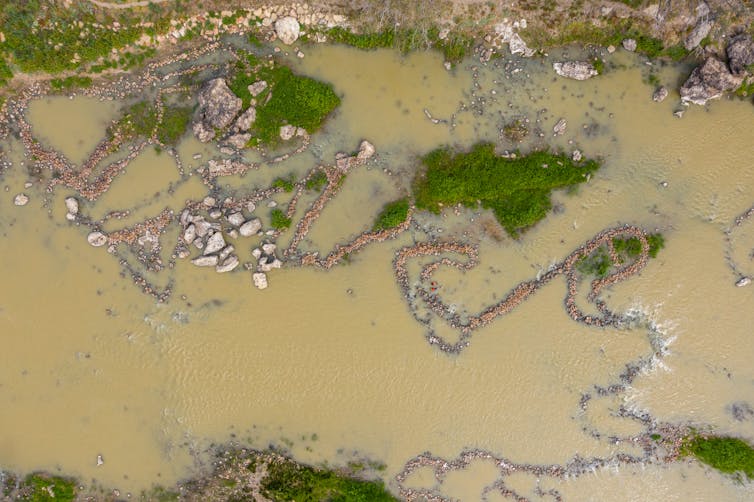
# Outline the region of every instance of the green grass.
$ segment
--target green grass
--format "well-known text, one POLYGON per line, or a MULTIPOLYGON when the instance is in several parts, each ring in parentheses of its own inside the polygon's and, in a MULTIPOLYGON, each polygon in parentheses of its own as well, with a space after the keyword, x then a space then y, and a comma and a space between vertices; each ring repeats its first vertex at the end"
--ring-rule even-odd
POLYGON ((143 137, 149 138, 157 126, 158 122, 156 109, 153 103, 148 101, 141 101, 124 108, 122 116, 112 128, 118 131, 127 138, 143 137))
POLYGON ((5 85, 13 78, 13 73, 5 59, 2 56, 2 52, 0 52, 0 87, 5 85))
POLYGON ((314 175, 306 181, 305 186, 306 190, 320 191, 327 183, 327 177, 324 171, 317 171, 314 175))
POLYGON ((280 140, 279 135, 280 127, 289 124, 304 128, 310 134, 317 131, 325 119, 340 103, 340 98, 335 94, 331 85, 308 77, 296 75, 288 68, 283 66, 277 66, 268 72, 260 72, 262 77, 269 82, 272 96, 265 104, 257 108, 257 117, 252 130, 263 144, 277 144, 280 140))
POLYGON ((292 192, 295 187, 295 179, 292 174, 285 178, 278 178, 274 180, 272 186, 276 188, 282 188, 286 192, 292 192))
POLYGON ((344 44, 364 50, 383 48, 389 48, 395 45, 395 30, 386 30, 381 32, 375 33, 356 34, 344 28, 336 26, 325 31, 329 42, 344 44))
POLYGON ((754 479, 754 448, 747 442, 737 438, 729 437, 709 437, 695 436, 688 439, 683 446, 683 454, 692 455, 702 462, 724 473, 730 474, 743 475, 750 479, 754 479))
POLYGON ((50 84, 53 89, 58 90, 67 90, 79 88, 86 88, 92 85, 92 79, 88 77, 72 76, 64 78, 57 78, 51 79, 50 84))
POLYGON ((75 496, 75 480, 67 478, 38 473, 33 473, 24 478, 21 486, 24 491, 28 490, 29 495, 26 500, 33 502, 68 502, 74 500, 75 496))
POLYGON ((254 135, 252 143, 276 146, 280 141, 279 134, 281 126, 288 124, 303 128, 311 134, 318 130, 326 118, 340 103, 340 98, 335 94, 331 85, 311 78, 294 74, 289 68, 278 64, 270 66, 259 64, 254 55, 249 55, 248 61, 242 61, 237 65, 236 73, 229 83, 230 88, 243 102, 243 107, 249 107, 252 98, 248 90, 249 85, 259 80, 267 81, 268 86, 256 99, 261 104, 257 106, 256 120, 250 132, 254 135))
MULTIPOLYGON (((606 246, 602 245, 591 254, 581 259, 577 264, 577 270, 584 275, 589 276, 605 277, 613 267, 613 265, 608 253, 606 246)), ((638 257, 641 253, 641 241, 636 237, 622 238, 616 237, 612 239, 613 246, 621 262, 624 263, 630 259, 638 257)), ((662 234, 657 233, 647 235, 647 239, 649 247, 648 254, 650 258, 656 258, 659 252, 664 246, 664 238, 662 234)))
POLYGON ((193 115, 193 107, 177 107, 165 106, 164 110, 162 123, 158 125, 157 135, 157 139, 162 143, 166 145, 173 146, 177 145, 179 141, 186 131, 193 115))
POLYGON ((285 213, 281 209, 276 208, 271 211, 271 226, 277 230, 281 230, 289 228, 291 224, 291 219, 287 217, 285 213))
POLYGON ((373 231, 379 231, 396 227, 406 220, 409 208, 409 202, 407 198, 403 198, 389 203, 385 205, 380 213, 377 217, 373 227, 373 231))
POLYGON ((552 190, 576 185, 586 180, 586 176, 599 168, 598 162, 591 160, 576 162, 566 155, 540 151, 512 159, 495 156, 493 144, 479 143, 468 152, 455 152, 448 148, 438 148, 422 158, 425 169, 414 179, 414 192, 417 208, 439 213, 441 205, 452 205, 460 203, 468 207, 476 207, 479 201, 484 208, 491 209, 499 222, 511 236, 517 237, 522 230, 532 226, 545 217, 552 205, 550 195, 552 190))
POLYGON ((366 481, 349 477, 327 470, 322 470, 307 466, 297 465, 288 461, 275 461, 268 464, 268 475, 260 482, 263 495, 275 501, 318 502, 322 501, 339 502, 392 502, 397 500, 387 491, 381 481, 366 481))
POLYGON ((741 84, 738 89, 735 90, 735 94, 740 97, 744 97, 744 98, 749 96, 754 95, 754 78, 750 77, 741 84))

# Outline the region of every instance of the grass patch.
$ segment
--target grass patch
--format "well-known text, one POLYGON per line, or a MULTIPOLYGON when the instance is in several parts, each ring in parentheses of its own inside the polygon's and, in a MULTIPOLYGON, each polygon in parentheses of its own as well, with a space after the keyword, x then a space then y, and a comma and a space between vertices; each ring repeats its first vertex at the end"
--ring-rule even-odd
POLYGON ((177 145, 179 141, 186 131, 193 115, 193 107, 170 107, 166 106, 164 109, 162 122, 158 125, 157 138, 162 144, 173 146, 177 145))
POLYGON ((600 75, 604 73, 605 65, 602 59, 598 58, 593 58, 592 62, 591 60, 592 65, 597 72, 600 75))
POLYGON ((305 184, 305 188, 308 190, 318 191, 322 189, 327 183, 327 177, 324 171, 318 171, 308 179, 305 184))
POLYGON ((409 208, 409 202, 407 198, 403 198, 389 203, 385 205, 380 213, 377 217, 373 227, 373 231, 379 231, 396 227, 406 220, 409 208))
POLYGON ((593 160, 574 162, 569 156, 542 151, 534 152, 522 157, 508 159, 496 156, 493 143, 479 143, 468 152, 455 152, 448 148, 438 148, 422 158, 425 169, 414 179, 414 191, 417 207, 438 213, 443 205, 452 205, 460 203, 467 207, 475 207, 479 204, 493 211, 498 221, 511 236, 517 237, 521 231, 543 219, 551 208, 550 192, 554 189, 565 188, 586 181, 586 176, 599 168, 599 164, 593 160))
POLYGON ((266 81, 269 86, 255 98, 261 104, 257 106, 256 120, 250 132, 254 135, 251 143, 275 145, 281 141, 279 135, 280 127, 289 124, 304 128, 310 134, 318 130, 327 116, 340 104, 340 98, 335 94, 331 85, 311 78, 294 74, 289 68, 278 64, 270 66, 260 64, 254 55, 249 55, 248 59, 237 66, 236 73, 228 86, 236 95, 242 99, 244 107, 249 107, 252 98, 247 87, 260 79, 266 81))
POLYGON ((0 52, 0 86, 4 86, 12 79, 13 73, 5 59, 2 56, 2 52, 0 52))
POLYGON ((67 90, 79 88, 86 88, 92 85, 92 79, 88 77, 74 76, 70 76, 65 78, 55 78, 50 81, 51 87, 56 90, 67 90))
POLYGON ((754 448, 749 444, 741 439, 730 437, 709 437, 695 436, 688 439, 683 446, 682 453, 686 455, 692 455, 702 462, 726 474, 733 474, 740 478, 742 474, 750 479, 754 479, 754 448))
POLYGON ((271 211, 271 226, 277 230, 281 230, 289 228, 291 224, 291 218, 288 218, 282 210, 276 208, 271 211))
POLYGON ((754 95, 754 78, 750 77, 743 82, 739 88, 735 90, 735 95, 744 98, 749 96, 754 95))
POLYGON ((158 123, 157 112, 153 104, 148 101, 140 101, 125 108, 121 117, 111 128, 111 135, 115 133, 116 131, 128 139, 139 137, 150 138, 158 123))
POLYGON ((73 501, 75 497, 75 480, 67 478, 38 473, 33 473, 24 478, 21 488, 24 493, 29 494, 24 499, 33 502, 66 502, 73 501))
MULTIPOLYGON (((602 245, 589 255, 582 258, 577 264, 577 270, 584 275, 589 276, 605 277, 613 267, 612 261, 609 256, 606 245, 602 245)), ((611 240, 616 253, 621 263, 624 263, 630 259, 638 257, 641 253, 642 248, 640 239, 636 237, 622 238, 616 237, 611 240)), ((647 235, 647 239, 649 247, 648 254, 650 258, 656 258, 659 252, 664 246, 665 241, 662 234, 657 233, 647 235)))
POLYGON ((386 30, 375 33, 356 34, 342 27, 337 26, 324 31, 329 41, 354 47, 364 50, 368 50, 380 48, 387 48, 394 47, 395 43, 395 30, 386 30))
POLYGON ((295 187, 295 179, 292 174, 286 178, 278 178, 274 180, 272 186, 276 188, 282 188, 284 191, 289 193, 293 191, 295 187))
POLYGON ((299 465, 289 461, 275 461, 268 464, 268 474, 261 482, 262 493, 267 497, 276 501, 317 502, 325 500, 335 502, 392 502, 397 500, 386 490, 381 481, 366 481, 342 475, 332 471, 317 469, 312 467, 299 465))

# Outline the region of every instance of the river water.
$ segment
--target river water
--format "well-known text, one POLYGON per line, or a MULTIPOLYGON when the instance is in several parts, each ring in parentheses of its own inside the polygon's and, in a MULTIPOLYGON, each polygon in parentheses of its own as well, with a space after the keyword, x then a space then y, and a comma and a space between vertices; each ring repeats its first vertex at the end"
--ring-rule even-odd
MULTIPOLYGON (((735 288, 741 273, 753 275, 754 222, 733 220, 754 204, 752 157, 754 106, 744 101, 722 100, 675 117, 677 93, 658 105, 646 80, 650 70, 671 88, 683 75, 683 67, 651 68, 627 53, 609 56, 607 73, 585 82, 561 80, 551 69, 552 60, 467 62, 447 72, 436 53, 418 53, 403 57, 392 51, 365 52, 325 46, 308 49, 305 59, 290 60, 295 70, 331 82, 343 103, 303 155, 220 183, 227 191, 267 185, 274 177, 302 173, 367 139, 376 145, 378 158, 350 174, 301 247, 323 253, 369 228, 381 205, 407 192, 418 156, 444 143, 467 147, 481 139, 496 142, 500 151, 548 146, 604 159, 604 166, 574 193, 554 193, 557 211, 515 241, 504 235, 488 212, 466 210, 440 216, 418 215, 416 226, 396 240, 372 245, 329 271, 285 267, 270 274, 268 290, 255 290, 247 270, 222 275, 179 260, 174 269, 149 275, 159 286, 174 281, 171 300, 160 305, 133 285, 116 258, 86 243, 88 229, 65 220, 64 188, 45 198, 44 187, 23 164, 21 143, 9 140, 2 146, 15 165, 0 176, 0 274, 0 466, 18 471, 48 468, 134 493, 155 483, 172 484, 208 460, 200 454, 211 443, 234 439, 261 449, 276 444, 306 462, 340 464, 362 455, 385 463, 384 480, 397 492, 396 476, 410 459, 426 451, 450 461, 467 449, 480 449, 521 464, 566 464, 577 455, 586 458, 639 453, 637 445, 605 438, 641 433, 642 424, 618 415, 619 407, 648 412, 657 421, 693 425, 754 440, 754 414, 732 412, 754 404, 754 344, 749 340, 754 319, 754 286, 735 288), (474 333, 468 348, 451 356, 426 343, 425 328, 412 317, 394 278, 392 262, 396 249, 440 232, 479 243, 479 266, 463 274, 446 268, 436 274, 445 301, 472 312, 498 300, 522 280, 531 279, 603 229, 625 223, 663 232, 667 246, 639 274, 602 293, 612 310, 632 313, 644 320, 636 329, 596 328, 574 322, 564 311, 565 279, 559 277, 510 314, 474 333), (628 364, 659 353, 624 392, 594 397, 585 411, 579 405, 582 395, 617 382, 628 364), (531 133, 519 146, 500 136, 501 127, 515 118, 528 119, 531 133), (551 128, 560 117, 568 120, 565 134, 555 138, 551 128), (32 199, 26 207, 13 206, 13 196, 23 191, 32 199)), ((754 494, 751 484, 738 484, 689 460, 669 465, 620 465, 566 480, 522 472, 505 477, 505 485, 531 500, 545 500, 554 489, 566 500, 749 500, 754 494)), ((207 194, 197 176, 181 176, 171 156, 148 148, 96 203, 82 203, 81 212, 96 219, 113 210, 135 209, 129 219, 144 219, 207 194)), ((80 164, 97 144, 118 104, 89 98, 46 97, 33 102, 27 114, 36 138, 80 164)), ((413 472, 403 486, 431 488, 453 499, 477 501, 500 474, 491 462, 480 460, 437 481, 427 467, 413 472)), ((213 155, 191 139, 178 148, 189 172, 213 155)), ((247 260, 252 242, 239 239, 235 245, 247 260)), ((269 210, 261 203, 256 212, 269 228, 269 210)), ((314 198, 305 194, 293 221, 314 198)), ((110 219, 107 232, 128 223, 110 219)))

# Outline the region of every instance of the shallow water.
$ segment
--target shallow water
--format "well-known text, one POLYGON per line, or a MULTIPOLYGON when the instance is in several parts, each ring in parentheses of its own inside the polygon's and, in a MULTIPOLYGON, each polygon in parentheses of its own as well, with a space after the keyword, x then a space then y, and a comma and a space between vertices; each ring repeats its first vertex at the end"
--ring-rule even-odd
MULTIPOLYGON (((418 225, 480 241, 480 264, 470 272, 437 271, 444 299, 471 313, 501 298, 516 283, 534 277, 604 228, 625 222, 664 232, 667 247, 639 274, 603 293, 612 310, 638 311, 655 323, 669 353, 621 394, 593 399, 585 413, 578 406, 582 394, 617 381, 627 364, 655 352, 646 329, 593 328, 571 321, 563 307, 565 279, 557 278, 514 311, 475 333, 468 348, 452 357, 427 344, 423 326, 412 318, 395 282, 391 264, 396 248, 428 238, 416 228, 394 241, 375 244, 328 271, 286 267, 270 274, 270 289, 257 291, 245 270, 222 275, 183 261, 154 275, 160 284, 176 281, 168 304, 157 304, 122 276, 118 259, 86 243, 87 229, 65 221, 62 189, 43 207, 43 187, 22 188, 28 175, 14 146, 14 166, 1 177, 0 222, 3 286, 0 290, 0 404, 0 466, 17 470, 58 469, 131 492, 186 476, 195 464, 195 453, 232 437, 263 449, 272 443, 288 448, 302 461, 340 463, 360 454, 385 462, 388 486, 409 459, 425 451, 451 460, 467 449, 485 449, 518 463, 563 464, 574 458, 638 452, 634 445, 607 441, 606 436, 639 434, 642 425, 616 415, 619 405, 649 412, 656 420, 710 427, 754 439, 754 419, 736 420, 729 410, 733 402, 754 403, 754 350, 747 327, 754 323, 752 288, 736 288, 728 254, 739 271, 751 271, 752 222, 732 230, 729 250, 724 231, 754 203, 751 151, 754 108, 746 102, 724 100, 688 110, 681 120, 672 115, 678 95, 654 104, 639 62, 619 53, 614 61, 626 66, 584 83, 556 79, 548 61, 469 63, 447 72, 437 54, 421 53, 402 58, 392 51, 361 52, 337 47, 316 47, 292 64, 301 72, 332 82, 343 99, 341 108, 312 141, 310 152, 231 180, 229 190, 266 186, 276 177, 331 162, 335 151, 352 151, 363 137, 375 143, 380 158, 348 175, 340 195, 324 210, 302 247, 322 254, 371 226, 380 207, 406 190, 417 156, 443 143, 468 145, 480 139, 496 141, 501 150, 517 147, 498 133, 503 124, 522 115, 545 136, 529 135, 522 148, 547 145, 605 158, 604 167, 574 194, 554 194, 561 208, 515 242, 502 234, 486 212, 418 216, 418 225), (552 126, 562 116, 569 122, 565 136, 552 138, 552 126), (13 207, 13 195, 24 190, 32 199, 26 207, 13 207), (433 124, 424 113, 425 108, 448 123, 433 124), (514 74, 495 66, 507 63, 522 69, 514 74), (473 107, 483 95, 487 101, 481 113, 473 107), (599 430, 602 440, 584 431, 599 430)), ((535 501, 554 488, 567 500, 744 500, 752 496, 751 484, 740 485, 694 464, 624 466, 565 480, 519 473, 504 478, 506 486, 535 501)), ((95 204, 82 204, 82 212, 96 219, 113 210, 135 207, 134 220, 207 195, 197 176, 182 179, 170 157, 147 149, 95 204)), ((114 114, 115 104, 81 99, 47 98, 32 104, 29 114, 37 138, 81 163, 103 135, 102 123, 114 114), (80 105, 81 125, 66 131, 54 125, 80 105)), ((404 485, 436 487, 440 494, 475 501, 495 479, 494 468, 481 461, 465 471, 450 472, 441 484, 423 470, 404 485)), ((187 171, 215 155, 189 139, 180 149, 187 171)), ((269 208, 259 203, 256 213, 269 229, 269 208)), ((245 258, 254 239, 233 241, 245 258)), ((108 222, 108 231, 130 224, 132 219, 108 222)), ((678 78, 673 69, 664 69, 662 78, 678 78)), ((297 217, 313 198, 302 198, 297 217)), ((284 204, 291 194, 274 197, 284 204)))

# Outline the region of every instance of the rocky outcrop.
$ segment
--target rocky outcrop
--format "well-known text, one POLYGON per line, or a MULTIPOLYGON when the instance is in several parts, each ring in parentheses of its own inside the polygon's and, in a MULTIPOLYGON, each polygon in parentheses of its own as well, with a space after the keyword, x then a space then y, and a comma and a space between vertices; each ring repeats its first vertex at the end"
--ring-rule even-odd
POLYGON ((577 80, 585 80, 597 75, 599 74, 591 63, 583 61, 566 61, 564 62, 559 62, 553 63, 553 68, 558 75, 577 80))
POLYGON ((681 99, 685 103, 692 103, 700 105, 704 105, 708 100, 719 98, 726 92, 737 88, 742 83, 742 78, 732 75, 726 65, 719 60, 713 57, 709 57, 702 65, 694 69, 689 77, 680 90, 681 99))
POLYGON ((518 26, 520 24, 517 22, 513 24, 504 22, 497 24, 494 28, 497 41, 508 44, 511 54, 520 54, 525 57, 530 57, 536 52, 529 47, 515 30, 518 26))
POLYGON ((698 47, 700 43, 709 33, 714 23, 710 19, 702 19, 701 18, 684 42, 685 49, 690 51, 698 47))
POLYGON ((233 93, 222 78, 216 78, 205 83, 198 96, 200 110, 193 127, 194 134, 200 141, 205 142, 214 138, 216 129, 224 129, 229 126, 242 107, 242 100, 233 93))
POLYGON ((732 74, 736 76, 743 76, 747 73, 747 67, 754 64, 754 42, 751 37, 745 34, 739 34, 732 39, 730 44, 726 50, 729 61, 729 67, 732 74))
POLYGON ((277 20, 275 23, 275 33, 282 43, 289 45, 293 44, 298 38, 300 34, 300 26, 298 20, 292 17, 288 16, 277 20))

